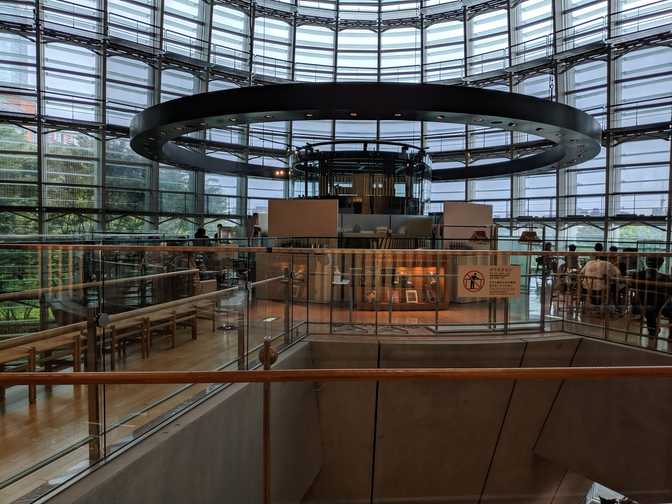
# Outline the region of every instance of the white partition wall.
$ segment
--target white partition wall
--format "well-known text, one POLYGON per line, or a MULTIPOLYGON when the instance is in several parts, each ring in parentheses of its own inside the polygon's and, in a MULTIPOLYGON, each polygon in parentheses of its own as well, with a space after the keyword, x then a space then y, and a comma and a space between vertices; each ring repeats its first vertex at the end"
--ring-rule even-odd
POLYGON ((338 200, 269 200, 268 233, 270 237, 315 237, 329 238, 337 236, 338 216, 338 200))
MULTIPOLYGON (((445 240, 470 240, 476 231, 481 231, 485 232, 487 237, 490 238, 490 232, 493 221, 493 209, 491 205, 460 202, 444 202, 442 235, 445 240)), ((446 241, 445 248, 449 248, 450 242, 446 241)))

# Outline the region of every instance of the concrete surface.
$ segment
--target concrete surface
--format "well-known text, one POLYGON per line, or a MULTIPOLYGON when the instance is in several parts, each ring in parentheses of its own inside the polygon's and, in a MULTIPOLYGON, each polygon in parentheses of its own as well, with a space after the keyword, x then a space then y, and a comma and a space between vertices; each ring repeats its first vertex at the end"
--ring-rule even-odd
MULTIPOLYGON (((319 406, 319 423, 322 443, 323 465, 310 491, 303 502, 309 503, 334 502, 352 503, 359 502, 369 502, 370 494, 374 417, 375 383, 330 382, 319 384, 318 402, 319 406)), ((368 342, 342 343, 324 342, 310 342, 314 368, 341 368, 345 367, 366 368, 377 368, 378 344, 368 342)))
MULTIPOLYGON (((662 378, 648 379, 626 379, 565 381, 535 448, 535 453, 644 504, 672 501, 672 379, 662 378)), ((672 356, 598 340, 583 339, 573 362, 573 366, 672 365, 672 356)))
MULTIPOLYGON (((492 502, 536 504, 577 504, 593 483, 561 466, 534 454, 532 450, 559 388, 560 382, 497 382, 487 381, 434 383, 417 381, 384 383, 379 386, 377 419, 375 414, 376 394, 375 384, 321 384, 319 395, 321 429, 324 465, 304 504, 362 503, 374 502, 415 503, 469 503, 492 502), (373 423, 377 425, 375 461, 375 480, 371 480, 370 466, 373 462, 373 423)), ((401 342, 399 338, 380 338, 380 367, 444 367, 557 366, 570 364, 580 339, 575 337, 559 337, 550 340, 511 338, 501 339, 476 338, 401 342)), ((361 342, 311 342, 314 366, 322 367, 376 367, 377 344, 369 338, 361 342)))
MULTIPOLYGON (((272 422, 273 504, 445 503, 456 504, 580 504, 593 480, 647 504, 672 500, 672 379, 623 379, 619 380, 402 382, 273 384, 272 422)), ((254 504, 261 503, 261 385, 233 386, 51 500, 56 503, 217 503, 254 504)), ((322 337, 299 345, 284 355, 277 368, 405 367, 510 367, 620 365, 671 365, 672 356, 603 341, 560 335, 552 337, 413 339, 363 337, 359 340, 322 337)))
MULTIPOLYGON (((258 504, 261 500, 261 419, 262 387, 259 383, 232 386, 94 472, 52 499, 53 503, 141 504, 215 503, 258 504)), ((316 398, 312 383, 276 385, 272 392, 272 459, 273 503, 298 503, 315 477, 321 464, 316 398)), ((275 367, 290 368, 308 366, 310 357, 308 344, 300 344, 282 357, 275 367)))
MULTIPOLYGON (((380 384, 374 491, 374 502, 431 502, 474 503, 478 501, 513 386, 513 381, 471 381, 441 382, 414 381, 410 382, 384 382, 380 384)), ((524 342, 474 343, 414 343, 382 344, 381 367, 519 367, 525 348, 524 342)))

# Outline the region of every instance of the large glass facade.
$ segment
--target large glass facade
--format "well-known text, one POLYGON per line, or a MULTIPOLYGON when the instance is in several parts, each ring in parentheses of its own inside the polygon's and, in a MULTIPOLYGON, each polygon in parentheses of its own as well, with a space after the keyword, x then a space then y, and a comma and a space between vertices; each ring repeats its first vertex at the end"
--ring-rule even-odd
MULTIPOLYGON (((521 93, 572 105, 592 115, 605 129, 603 152, 596 159, 560 170, 483 180, 460 180, 434 183, 431 210, 440 211, 442 201, 465 200, 490 204, 499 223, 515 235, 516 229, 547 226, 552 235, 571 238, 586 229, 606 238, 637 236, 670 238, 670 121, 672 113, 672 52, 668 28, 670 0, 518 0, 459 3, 439 0, 288 0, 284 1, 110 0, 106 2, 50 0, 39 2, 3 2, 0 25, 0 234, 65 233, 99 231, 188 233, 196 227, 225 221, 239 226, 246 214, 265 211, 269 199, 301 194, 304 188, 290 188, 284 179, 258 179, 157 165, 132 153, 127 138, 132 115, 149 106, 193 93, 278 82, 382 81, 457 84, 521 93)), ((306 121, 225 127, 190 136, 209 154, 225 159, 286 169, 290 149, 312 142, 366 138, 408 142, 426 147, 432 155, 435 170, 476 166, 530 154, 544 147, 538 138, 494 129, 443 123, 410 123, 402 121, 306 121)))

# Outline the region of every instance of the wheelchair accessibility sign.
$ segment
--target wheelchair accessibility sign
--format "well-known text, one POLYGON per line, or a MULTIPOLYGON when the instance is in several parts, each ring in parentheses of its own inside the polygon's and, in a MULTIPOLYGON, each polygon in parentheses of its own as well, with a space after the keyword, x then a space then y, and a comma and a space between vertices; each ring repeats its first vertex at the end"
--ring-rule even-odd
POLYGON ((520 265, 460 265, 458 268, 458 297, 471 298, 476 297, 483 298, 492 297, 501 298, 516 297, 520 295, 520 265))

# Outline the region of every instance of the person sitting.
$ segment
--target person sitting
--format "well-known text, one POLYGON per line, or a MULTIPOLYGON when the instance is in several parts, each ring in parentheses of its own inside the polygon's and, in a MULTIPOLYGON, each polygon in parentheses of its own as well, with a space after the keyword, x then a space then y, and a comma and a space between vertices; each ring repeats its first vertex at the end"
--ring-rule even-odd
POLYGON ((597 255, 595 258, 590 260, 585 264, 580 273, 582 278, 581 286, 591 297, 592 304, 597 305, 602 305, 601 295, 607 291, 609 285, 620 277, 620 272, 617 267, 606 260, 604 256, 597 255))
POLYGON ((610 263, 617 267, 618 267, 620 259, 621 258, 617 255, 614 254, 619 250, 617 246, 611 245, 609 249, 610 254, 608 259, 610 263))
MULTIPOLYGON (((576 270, 579 268, 578 256, 574 255, 569 255, 565 257, 565 271, 570 272, 576 270)), ((577 248, 575 244, 571 244, 567 247, 569 252, 576 252, 577 248)))
MULTIPOLYGON (((197 247, 210 246, 211 244, 210 239, 207 234, 205 229, 201 227, 197 229, 197 230, 192 241, 193 246, 197 247)), ((192 267, 194 267, 202 271, 206 268, 206 255, 202 253, 193 254, 193 263, 192 267)))
MULTIPOLYGON (((548 275, 557 271, 557 258, 549 254, 537 257, 536 260, 538 266, 541 266, 543 274, 548 275)), ((545 252, 552 252, 552 244, 548 242, 544 244, 542 251, 545 252)))
POLYGON ((636 289, 646 323, 649 336, 656 336, 659 330, 658 315, 661 309, 672 294, 669 284, 672 280, 668 275, 659 272, 664 262, 664 257, 658 256, 648 256, 645 260, 646 268, 636 273, 635 277, 637 281, 636 289))
MULTIPOLYGON (((578 256, 572 254, 565 256, 564 261, 559 267, 558 270, 562 281, 560 285, 561 292, 572 292, 576 290, 576 277, 579 267, 578 256)), ((568 247, 568 252, 576 252, 576 245, 571 243, 568 247)))
MULTIPOLYGON (((625 276, 627 273, 627 269, 622 257, 618 255, 613 255, 619 250, 617 246, 611 245, 609 249, 610 254, 608 260, 611 264, 618 268, 621 276, 625 276)), ((622 284, 617 284, 615 281, 610 285, 611 291, 609 291, 615 295, 619 305, 623 305, 625 301, 626 291, 626 286, 622 284)))
POLYGON ((207 234, 206 230, 201 227, 197 229, 192 242, 194 246, 210 246, 210 239, 207 234))
POLYGON ((220 243, 227 237, 226 235, 226 231, 222 224, 218 222, 217 227, 217 229, 214 238, 218 241, 216 242, 220 243))
POLYGON ((622 267, 625 272, 631 271, 636 271, 638 268, 638 264, 639 262, 637 257, 633 255, 629 255, 638 251, 636 248, 627 248, 627 247, 623 249, 623 252, 629 254, 627 255, 622 257, 622 267))

